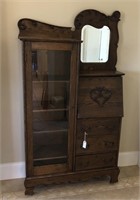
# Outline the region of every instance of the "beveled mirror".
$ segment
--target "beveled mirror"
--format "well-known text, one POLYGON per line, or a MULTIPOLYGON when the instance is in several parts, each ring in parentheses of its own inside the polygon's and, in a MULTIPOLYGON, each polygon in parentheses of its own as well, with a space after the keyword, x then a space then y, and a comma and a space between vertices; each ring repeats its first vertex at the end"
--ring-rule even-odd
POLYGON ((81 34, 81 41, 82 39, 81 48, 80 56, 81 62, 86 63, 94 62, 97 63, 102 63, 107 62, 109 53, 110 32, 110 29, 106 26, 101 27, 103 28, 98 29, 94 27, 89 25, 85 25, 82 29, 81 34))

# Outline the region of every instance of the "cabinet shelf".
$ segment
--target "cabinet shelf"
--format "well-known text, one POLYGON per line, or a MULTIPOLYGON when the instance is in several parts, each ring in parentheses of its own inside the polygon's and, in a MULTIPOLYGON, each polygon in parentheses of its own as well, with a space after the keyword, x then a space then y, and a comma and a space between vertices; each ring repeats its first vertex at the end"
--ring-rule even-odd
POLYGON ((66 161, 67 157, 66 154, 67 156, 67 147, 66 145, 58 144, 48 144, 44 145, 40 145, 40 146, 36 148, 35 146, 34 150, 35 148, 34 155, 34 164, 37 165, 44 165, 53 164, 62 163, 66 161))
POLYGON ((38 133, 41 132, 39 133, 47 132, 45 133, 50 132, 48 133, 53 132, 64 132, 68 131, 68 122, 66 121, 47 121, 43 120, 45 121, 34 121, 33 124, 33 129, 34 133, 38 133))
POLYGON ((33 80, 32 83, 70 83, 70 81, 66 80, 33 80))
POLYGON ((48 112, 61 111, 68 111, 70 109, 66 108, 56 108, 52 109, 45 109, 33 110, 34 113, 39 112, 48 112))
POLYGON ((38 131, 34 131, 34 133, 55 133, 64 132, 68 132, 68 129, 60 129, 58 130, 50 130, 38 131))
POLYGON ((54 146, 54 144, 49 145, 49 144, 45 145, 41 145, 37 148, 35 148, 34 155, 34 160, 50 160, 58 158, 66 158, 66 145, 63 146, 59 144, 60 145, 55 145, 55 149, 54 146))
POLYGON ((44 158, 46 157, 42 158, 37 158, 33 160, 35 161, 47 161, 59 159, 66 159, 68 157, 66 156, 53 156, 55 157, 44 158))
POLYGON ((39 166, 56 164, 65 163, 67 159, 67 157, 65 156, 61 156, 59 157, 54 157, 46 159, 45 158, 41 159, 34 159, 34 166, 39 166))
POLYGON ((31 77, 33 77, 33 81, 35 82, 39 81, 42 82, 40 81, 45 82, 46 81, 47 82, 56 81, 60 82, 58 81, 63 82, 69 82, 69 77, 64 74, 65 75, 60 76, 56 76, 48 75, 49 74, 45 75, 41 75, 37 76, 39 75, 36 76, 36 74, 32 74, 34 75, 31 77))
POLYGON ((34 165, 37 166, 42 165, 55 164, 62 163, 66 162, 67 157, 65 156, 60 156, 56 157, 44 158, 34 159, 34 165))

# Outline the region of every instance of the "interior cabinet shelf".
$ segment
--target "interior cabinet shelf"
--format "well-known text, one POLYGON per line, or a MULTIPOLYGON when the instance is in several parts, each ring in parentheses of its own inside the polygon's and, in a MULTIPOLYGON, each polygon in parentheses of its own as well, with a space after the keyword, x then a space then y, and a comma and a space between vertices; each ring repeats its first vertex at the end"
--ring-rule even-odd
POLYGON ((53 149, 51 147, 51 145, 47 145, 45 146, 40 146, 40 149, 36 149, 35 154, 34 161, 46 160, 59 159, 65 158, 67 157, 65 153, 66 151, 66 146, 58 145, 56 145, 57 149, 57 151, 53 151, 49 149, 53 149))
POLYGON ((41 121, 34 121, 33 124, 33 131, 36 132, 48 132, 46 131, 50 132, 55 131, 55 132, 60 131, 67 131, 68 127, 68 122, 66 121, 47 121, 47 124, 45 120, 43 122, 43 120, 41 121))
POLYGON ((63 108, 53 108, 51 109, 42 109, 34 110, 32 111, 36 113, 37 112, 49 112, 62 111, 68 111, 70 109, 66 108, 61 109, 63 108))
POLYGON ((39 131, 34 131, 34 133, 49 133, 47 132, 51 133, 55 133, 64 132, 68 132, 68 129, 61 129, 57 130, 53 129, 55 130, 45 130, 41 131, 43 130, 39 131))
POLYGON ((40 83, 69 83, 69 81, 65 80, 47 80, 49 81, 43 80, 45 81, 41 80, 34 80, 32 81, 34 85, 35 82, 35 84, 40 83))
POLYGON ((67 157, 65 156, 56 156, 58 157, 53 157, 38 159, 34 159, 34 165, 36 166, 49 165, 51 162, 51 164, 62 163, 66 162, 67 157))
POLYGON ((34 159, 34 161, 44 161, 58 159, 66 159, 68 157, 64 156, 50 157, 48 155, 48 158, 42 158, 34 159))

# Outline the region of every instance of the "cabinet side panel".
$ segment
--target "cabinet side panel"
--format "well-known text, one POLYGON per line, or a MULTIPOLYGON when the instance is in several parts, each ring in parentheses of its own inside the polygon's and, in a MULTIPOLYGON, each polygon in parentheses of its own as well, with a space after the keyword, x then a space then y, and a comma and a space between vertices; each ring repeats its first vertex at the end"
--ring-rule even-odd
POLYGON ((33 164, 32 139, 32 111, 31 113, 32 107, 32 79, 31 74, 32 76, 31 62, 32 64, 31 57, 31 43, 29 42, 24 42, 24 63, 23 67, 24 75, 24 102, 25 120, 25 138, 26 162, 26 175, 27 177, 33 175, 33 164))

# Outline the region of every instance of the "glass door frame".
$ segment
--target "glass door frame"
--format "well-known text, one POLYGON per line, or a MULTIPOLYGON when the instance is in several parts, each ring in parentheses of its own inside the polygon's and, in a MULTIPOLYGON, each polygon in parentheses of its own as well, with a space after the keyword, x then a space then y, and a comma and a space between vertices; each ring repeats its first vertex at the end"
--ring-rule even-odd
POLYGON ((78 73, 78 64, 77 66, 78 60, 78 56, 77 51, 79 46, 78 43, 70 42, 36 42, 30 42, 26 41, 24 44, 25 51, 24 59, 25 63, 24 67, 25 69, 24 76, 25 82, 24 80, 25 94, 25 117, 26 125, 25 129, 26 149, 26 169, 27 177, 30 173, 30 176, 55 173, 61 173, 65 172, 72 171, 74 159, 73 161, 74 150, 73 148, 74 146, 74 134, 76 134, 76 129, 75 125, 76 120, 77 106, 76 101, 77 103, 77 97, 78 73), (34 166, 33 163, 33 139, 32 122, 33 118, 32 111, 33 104, 32 99, 32 51, 36 50, 40 50, 38 49, 51 50, 66 50, 71 51, 70 75, 69 108, 69 118, 68 139, 68 153, 67 158, 68 156, 67 163, 65 164, 54 164, 46 166, 47 165, 41 166, 34 166))

